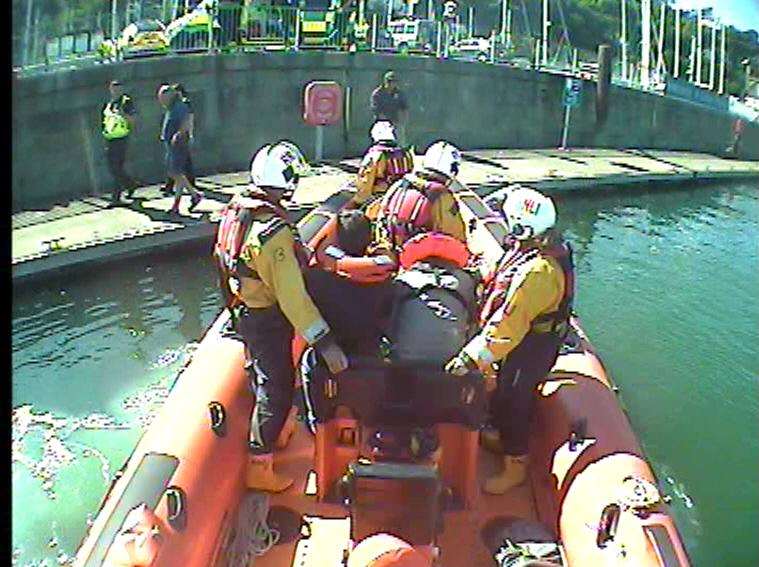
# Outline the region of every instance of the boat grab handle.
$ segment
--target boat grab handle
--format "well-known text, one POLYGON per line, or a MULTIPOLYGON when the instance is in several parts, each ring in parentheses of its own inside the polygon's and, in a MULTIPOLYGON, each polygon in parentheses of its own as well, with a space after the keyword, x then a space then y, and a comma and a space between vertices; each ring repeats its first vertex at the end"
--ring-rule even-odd
POLYGON ((167 507, 168 513, 167 520, 172 527, 177 530, 183 530, 186 525, 187 520, 186 501, 187 499, 184 490, 176 486, 172 486, 167 488, 165 493, 167 501, 167 507))
POLYGON ((598 548, 603 548, 615 538, 621 512, 621 507, 617 504, 608 504, 603 510, 599 521, 596 542, 598 548))
POLYGON ((218 437, 222 437, 226 435, 227 429, 226 411, 224 407, 220 402, 212 401, 208 405, 211 429, 218 437))

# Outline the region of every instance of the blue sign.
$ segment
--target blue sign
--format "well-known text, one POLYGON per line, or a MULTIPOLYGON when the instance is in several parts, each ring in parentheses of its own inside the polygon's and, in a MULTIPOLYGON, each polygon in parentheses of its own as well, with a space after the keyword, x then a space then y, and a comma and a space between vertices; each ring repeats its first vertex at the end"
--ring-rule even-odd
POLYGON ((567 78, 565 82, 563 101, 563 105, 566 107, 575 107, 580 104, 582 96, 582 80, 574 78, 567 78))

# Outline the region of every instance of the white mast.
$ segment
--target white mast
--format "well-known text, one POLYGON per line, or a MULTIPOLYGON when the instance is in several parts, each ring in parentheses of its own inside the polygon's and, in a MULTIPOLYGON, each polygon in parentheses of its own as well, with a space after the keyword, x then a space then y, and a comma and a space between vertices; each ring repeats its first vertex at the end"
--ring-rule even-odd
POLYGON ((642 29, 641 56, 641 84, 646 89, 650 84, 650 42, 651 20, 651 0, 641 0, 641 25, 642 29))
POLYGON ((549 28, 550 24, 549 17, 549 0, 543 0, 543 19, 542 52, 542 65, 546 66, 548 62, 549 37, 549 28))
POLYGON ((626 81, 627 79, 627 25, 626 4, 626 0, 621 0, 621 47, 622 69, 622 79, 626 81))
POLYGON ((703 23, 702 18, 702 12, 699 7, 697 14, 697 40, 696 63, 696 77, 694 82, 697 86, 701 84, 702 56, 702 27, 703 23))
POLYGON ((661 82, 666 70, 666 66, 664 58, 664 41, 666 8, 666 4, 662 2, 660 10, 660 21, 658 43, 658 53, 656 71, 657 78, 661 82))

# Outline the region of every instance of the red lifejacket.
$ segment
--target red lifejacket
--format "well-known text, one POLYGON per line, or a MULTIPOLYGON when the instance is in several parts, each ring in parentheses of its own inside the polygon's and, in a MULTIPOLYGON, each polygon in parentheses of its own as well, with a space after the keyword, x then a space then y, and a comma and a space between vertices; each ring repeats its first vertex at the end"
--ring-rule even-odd
POLYGON ((382 208, 381 222, 385 223, 394 246, 401 246, 412 237, 421 231, 432 229, 432 204, 446 191, 446 186, 439 182, 425 180, 420 184, 406 176, 396 183, 383 197, 381 208, 382 208))
POLYGON ((481 325, 484 325, 503 304, 514 277, 520 268, 540 255, 549 256, 555 258, 559 264, 564 275, 565 284, 563 297, 556 311, 541 315, 534 320, 533 324, 551 323, 554 331, 569 320, 573 308, 575 281, 574 266, 571 246, 565 241, 553 247, 540 251, 534 248, 524 251, 517 248, 512 248, 505 253, 490 281, 486 283, 486 288, 484 293, 485 299, 480 316, 481 325))
POLYGON ((399 257, 401 267, 408 269, 419 261, 434 257, 449 261, 461 268, 466 266, 471 255, 465 243, 447 234, 435 232, 426 232, 413 237, 404 244, 399 257))
MULTIPOLYGON (((239 303, 239 299, 234 296, 228 286, 229 277, 239 277, 240 264, 239 260, 243 245, 247 237, 253 222, 260 213, 269 212, 280 218, 290 226, 286 211, 279 205, 269 200, 265 193, 258 191, 251 191, 248 195, 241 197, 234 197, 223 209, 221 219, 218 226, 214 249, 214 255, 220 279, 220 285, 230 308, 239 303)), ((304 262, 306 254, 296 235, 296 241, 295 254, 299 261, 304 262)))

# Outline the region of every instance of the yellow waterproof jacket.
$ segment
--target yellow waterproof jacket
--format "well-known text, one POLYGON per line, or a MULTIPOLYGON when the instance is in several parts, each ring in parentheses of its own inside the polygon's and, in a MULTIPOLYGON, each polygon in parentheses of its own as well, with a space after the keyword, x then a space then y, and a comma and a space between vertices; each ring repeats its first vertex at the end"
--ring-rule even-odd
POLYGON ((479 333, 462 349, 477 365, 482 371, 487 371, 492 362, 504 360, 520 343, 531 330, 535 332, 547 332, 535 321, 540 317, 557 311, 565 295, 565 276, 560 264, 554 257, 541 254, 521 266, 511 281, 504 301, 485 323, 479 333))
POLYGON ((409 149, 405 148, 376 144, 368 150, 363 159, 357 175, 356 182, 357 192, 353 199, 356 204, 361 205, 385 193, 391 185, 406 174, 412 172, 414 165, 413 154, 409 149))
POLYGON ((249 309, 267 308, 277 304, 295 329, 309 344, 313 344, 329 332, 329 327, 307 292, 295 248, 300 245, 296 241, 292 227, 281 218, 273 213, 265 211, 256 216, 252 222, 240 253, 240 261, 238 269, 239 285, 236 294, 249 309))

